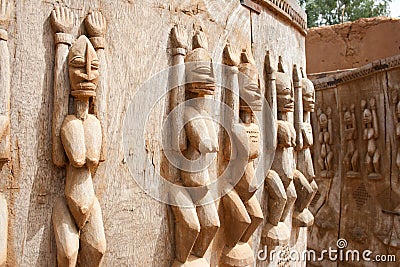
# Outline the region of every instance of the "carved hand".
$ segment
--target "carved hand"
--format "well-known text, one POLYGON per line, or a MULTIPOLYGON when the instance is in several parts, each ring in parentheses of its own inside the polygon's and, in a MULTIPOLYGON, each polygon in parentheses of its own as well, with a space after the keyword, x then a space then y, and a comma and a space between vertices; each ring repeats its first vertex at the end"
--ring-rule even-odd
POLYGON ((55 32, 58 33, 64 33, 71 34, 74 24, 74 14, 70 9, 66 7, 56 6, 51 15, 51 22, 55 32))
POLYGON ((0 27, 3 29, 7 29, 10 21, 11 13, 11 6, 8 0, 1 0, 0 5, 0 27))
POLYGON ((224 54, 223 52, 224 59, 224 63, 230 66, 238 66, 240 62, 240 53, 237 47, 235 46, 233 46, 229 43, 227 43, 224 49, 224 54))
POLYGON ((91 12, 90 12, 85 21, 85 25, 87 30, 90 37, 104 37, 106 33, 107 29, 107 25, 105 17, 104 17, 100 11, 93 11, 91 12))
POLYGON ((186 49, 188 45, 187 44, 188 37, 185 28, 181 25, 175 25, 173 29, 172 30, 172 40, 174 44, 175 48, 184 48, 186 49))

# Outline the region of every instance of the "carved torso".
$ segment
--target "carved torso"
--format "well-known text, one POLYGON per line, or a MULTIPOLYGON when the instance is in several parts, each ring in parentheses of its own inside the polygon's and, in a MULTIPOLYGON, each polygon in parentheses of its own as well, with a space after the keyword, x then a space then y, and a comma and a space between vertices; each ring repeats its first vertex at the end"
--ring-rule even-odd
POLYGON ((259 154, 259 150, 260 132, 259 127, 257 124, 253 123, 247 124, 244 123, 242 124, 245 129, 247 136, 249 144, 249 162, 254 160, 254 159, 258 158, 259 154))
POLYGON ((296 139, 296 133, 294 127, 290 122, 282 120, 278 120, 277 122, 278 128, 278 146, 288 148, 286 147, 291 147, 295 145, 296 139))
POLYGON ((308 123, 304 122, 302 126, 303 144, 303 148, 308 149, 306 148, 310 148, 313 144, 313 138, 312 127, 310 123, 308 123))
POLYGON ((75 167, 81 167, 85 165, 97 165, 99 161, 102 143, 102 131, 100 122, 94 115, 88 114, 85 120, 78 119, 75 115, 68 115, 63 122, 61 129, 61 137, 64 148, 70 163, 75 167))

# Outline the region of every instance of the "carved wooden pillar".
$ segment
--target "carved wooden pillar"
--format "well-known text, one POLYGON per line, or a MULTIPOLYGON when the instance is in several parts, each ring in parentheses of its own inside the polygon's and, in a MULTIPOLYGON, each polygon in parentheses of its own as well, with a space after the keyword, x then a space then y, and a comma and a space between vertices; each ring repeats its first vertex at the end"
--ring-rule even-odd
POLYGON ((106 21, 100 12, 91 12, 86 19, 86 27, 90 40, 85 36, 81 35, 71 47, 73 37, 71 33, 74 26, 74 13, 67 8, 57 6, 52 13, 51 18, 55 34, 56 49, 54 87, 53 140, 53 161, 57 167, 66 167, 65 198, 60 198, 54 205, 52 217, 57 247, 57 256, 58 266, 99 266, 106 249, 106 243, 101 210, 99 202, 95 195, 92 178, 97 169, 99 162, 105 159, 106 152, 106 141, 103 133, 106 127, 107 107, 105 102, 107 98, 107 81, 98 76, 106 72, 106 66, 104 50, 105 45, 106 21), (74 111, 70 114, 68 108, 70 94, 74 99, 74 111), (90 100, 94 103, 96 115, 90 113, 90 100))

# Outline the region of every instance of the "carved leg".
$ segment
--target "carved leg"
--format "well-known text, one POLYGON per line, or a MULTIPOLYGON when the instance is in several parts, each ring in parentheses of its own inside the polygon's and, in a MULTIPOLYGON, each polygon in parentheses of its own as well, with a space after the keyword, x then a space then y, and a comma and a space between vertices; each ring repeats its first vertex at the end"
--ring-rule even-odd
POLYGON ((344 165, 346 170, 349 171, 351 170, 351 156, 349 152, 347 152, 344 157, 343 162, 344 165))
POLYGON ((286 192, 283 184, 278 174, 274 171, 270 170, 266 178, 266 188, 268 196, 268 222, 263 230, 263 234, 264 244, 269 245, 282 245, 287 244, 290 234, 288 229, 286 225, 282 222, 280 222, 287 200, 286 192))
POLYGON ((376 150, 373 157, 373 164, 375 172, 375 173, 379 173, 380 171, 380 153, 379 149, 376 149, 376 150))
POLYGON ((290 183, 286 191, 287 199, 287 200, 282 216, 280 221, 283 222, 284 222, 289 214, 290 211, 293 207, 297 198, 297 195, 295 187, 293 182, 290 182, 290 183))
POLYGON ((332 169, 332 164, 333 156, 334 156, 332 151, 330 151, 327 156, 326 163, 326 167, 328 171, 331 171, 332 169))
POLYGON ((1 193, 0 196, 0 265, 1 267, 6 266, 7 254, 7 247, 8 227, 8 212, 7 203, 5 199, 1 193))
POLYGON ((295 202, 295 210, 293 214, 293 225, 299 227, 307 227, 312 225, 314 221, 314 217, 308 209, 308 206, 314 194, 314 191, 304 175, 300 171, 296 170, 294 173, 294 185, 296 189, 297 195, 298 196, 295 202))
POLYGON ((248 214, 245 206, 239 196, 235 190, 231 190, 230 192, 225 195, 222 199, 224 210, 224 216, 225 227, 224 227, 226 243, 228 247, 232 247, 236 245, 239 241, 252 221, 248 214))
POLYGON ((248 242, 251 237, 258 227, 263 221, 264 219, 261 207, 259 202, 255 195, 251 198, 246 202, 245 201, 245 206, 249 215, 250 215, 251 223, 243 235, 241 239, 242 242, 248 242))
POLYGON ((65 194, 67 203, 70 210, 79 229, 82 229, 88 219, 90 215, 91 210, 95 200, 95 195, 92 180, 91 174, 89 169, 85 167, 80 168, 76 168, 71 165, 68 165, 66 172, 65 194))
POLYGON ((371 156, 367 153, 365 159, 365 164, 367 169, 367 173, 369 174, 373 172, 372 160, 371 156))
POLYGON ((171 192, 170 195, 171 200, 176 206, 171 206, 175 219, 175 242, 176 246, 175 253, 176 260, 173 266, 184 266, 183 264, 188 260, 193 247, 200 232, 200 223, 197 215, 195 206, 194 206, 191 198, 185 189, 180 189, 182 190, 171 192))
POLYGON ((251 219, 247 212, 246 208, 241 199, 235 190, 232 190, 222 198, 222 201, 224 209, 224 226, 226 245, 222 253, 219 266, 223 267, 238 266, 246 266, 254 262, 253 254, 250 246, 246 243, 239 242, 241 238, 251 224, 251 219), (245 263, 249 263, 245 265, 239 265, 245 263))
POLYGON ((193 248, 192 253, 196 256, 202 258, 205 254, 208 248, 215 236, 217 232, 220 227, 220 222, 217 209, 214 203, 211 203, 206 205, 197 207, 197 213, 200 224, 200 232, 198 237, 193 248))
POLYGON ((397 151, 396 164, 398 169, 400 169, 400 149, 399 147, 397 151))
POLYGON ((80 244, 81 248, 79 252, 78 262, 79 266, 91 267, 95 267, 100 266, 103 257, 106 251, 106 240, 104 230, 101 208, 97 198, 96 197, 91 211, 89 219, 81 231, 80 244))
POLYGON ((73 218, 64 199, 60 197, 55 203, 54 208, 53 206, 52 220, 57 248, 57 261, 59 267, 75 267, 77 262, 78 253, 79 247, 79 234, 73 218))

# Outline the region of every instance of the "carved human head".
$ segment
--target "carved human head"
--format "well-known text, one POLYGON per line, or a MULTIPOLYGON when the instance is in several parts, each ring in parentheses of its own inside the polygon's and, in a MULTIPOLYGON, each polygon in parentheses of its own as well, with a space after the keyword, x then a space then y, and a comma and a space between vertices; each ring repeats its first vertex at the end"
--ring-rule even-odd
POLYGON ((240 101, 240 109, 243 110, 261 111, 262 104, 261 97, 261 92, 259 80, 259 73, 252 59, 251 55, 246 51, 242 51, 241 62, 238 67, 240 72, 239 77, 239 92, 241 100, 240 101))
POLYGON ((366 124, 368 124, 372 122, 372 114, 370 109, 366 108, 365 108, 363 112, 363 122, 366 124))
POLYGON ((302 81, 302 91, 303 107, 304 111, 309 112, 314 112, 315 102, 315 92, 313 84, 309 79, 305 78, 303 78, 302 81))
POLYGON ((71 95, 76 97, 80 96, 85 97, 95 96, 99 77, 99 60, 96 52, 93 46, 89 40, 86 36, 82 35, 78 39, 73 45, 69 51, 68 60, 69 75, 70 79, 71 89, 71 95))
POLYGON ((277 72, 276 75, 276 81, 277 99, 278 111, 281 112, 293 112, 294 110, 294 95, 291 78, 288 74, 281 72, 277 72))
POLYGON ((207 40, 205 35, 203 31, 198 31, 193 38, 193 50, 189 52, 185 58, 186 85, 186 89, 191 92, 203 95, 212 95, 215 90, 215 81, 212 66, 212 59, 207 49, 208 45, 207 40))
POLYGON ((318 112, 319 124, 321 129, 326 129, 328 126, 328 119, 327 115, 320 110, 318 112))

